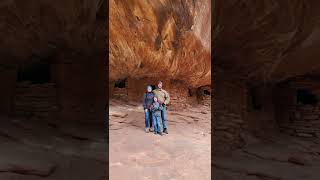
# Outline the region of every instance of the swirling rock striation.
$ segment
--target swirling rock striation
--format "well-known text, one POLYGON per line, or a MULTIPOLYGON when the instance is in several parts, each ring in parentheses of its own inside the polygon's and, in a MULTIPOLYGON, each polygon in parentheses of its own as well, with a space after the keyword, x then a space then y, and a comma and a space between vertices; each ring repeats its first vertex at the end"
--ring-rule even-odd
POLYGON ((144 1, 135 1, 131 0, 121 1, 109 0, 110 11, 109 16, 109 75, 110 81, 129 77, 134 78, 157 77, 167 79, 178 79, 183 81, 191 86, 196 87, 211 84, 211 2, 207 0, 205 1, 184 1, 166 0, 144 1))
POLYGON ((59 0, 57 1, 43 1, 35 0, 25 1, 7 0, 0 3, 0 34, 1 38, 0 47, 0 53, 4 60, 1 60, 0 63, 4 63, 5 61, 24 60, 33 55, 44 56, 48 56, 57 53, 79 52, 85 54, 91 55, 102 54, 106 52, 106 47, 105 42, 107 37, 106 36, 107 1, 102 0, 68 1, 59 0))
POLYGON ((229 0, 225 1, 214 1, 214 23, 213 27, 215 36, 213 45, 215 58, 214 62, 219 66, 242 75, 248 79, 268 81, 280 81, 293 76, 304 74, 308 72, 319 72, 320 68, 317 59, 320 55, 317 48, 320 42, 319 20, 320 14, 318 10, 320 3, 314 0, 309 1, 291 0, 277 0, 273 1, 265 0, 260 1, 244 0, 236 1, 229 0))

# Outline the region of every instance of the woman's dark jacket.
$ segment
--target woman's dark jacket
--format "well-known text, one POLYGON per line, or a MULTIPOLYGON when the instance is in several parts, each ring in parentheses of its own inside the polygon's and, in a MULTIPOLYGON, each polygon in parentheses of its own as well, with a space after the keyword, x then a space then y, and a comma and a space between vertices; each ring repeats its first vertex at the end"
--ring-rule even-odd
POLYGON ((144 109, 150 109, 150 107, 152 104, 154 100, 153 101, 154 95, 152 92, 147 92, 144 94, 143 101, 143 105, 144 109))

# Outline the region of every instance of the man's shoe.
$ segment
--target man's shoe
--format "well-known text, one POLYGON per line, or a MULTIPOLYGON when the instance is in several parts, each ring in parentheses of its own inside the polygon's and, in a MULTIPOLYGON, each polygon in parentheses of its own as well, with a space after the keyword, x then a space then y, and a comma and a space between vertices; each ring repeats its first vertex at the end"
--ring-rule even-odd
POLYGON ((161 132, 157 133, 161 136, 163 136, 163 133, 161 132))
POLYGON ((145 132, 148 133, 149 132, 149 128, 145 128, 145 132))
POLYGON ((164 133, 168 134, 168 132, 166 128, 163 130, 163 134, 164 133))
POLYGON ((153 132, 153 128, 149 128, 149 131, 152 132, 153 132))

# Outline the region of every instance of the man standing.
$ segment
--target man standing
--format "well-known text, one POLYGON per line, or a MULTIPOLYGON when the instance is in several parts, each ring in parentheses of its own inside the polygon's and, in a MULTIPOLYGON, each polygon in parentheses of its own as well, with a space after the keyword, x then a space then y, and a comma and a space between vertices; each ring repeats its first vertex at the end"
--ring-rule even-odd
POLYGON ((163 128, 163 133, 164 133, 168 134, 167 125, 167 116, 166 112, 168 103, 169 105, 170 98, 169 93, 163 89, 162 88, 162 83, 160 80, 157 85, 157 89, 153 90, 153 92, 155 96, 158 100, 159 102, 163 107, 163 109, 161 111, 162 124, 163 128))

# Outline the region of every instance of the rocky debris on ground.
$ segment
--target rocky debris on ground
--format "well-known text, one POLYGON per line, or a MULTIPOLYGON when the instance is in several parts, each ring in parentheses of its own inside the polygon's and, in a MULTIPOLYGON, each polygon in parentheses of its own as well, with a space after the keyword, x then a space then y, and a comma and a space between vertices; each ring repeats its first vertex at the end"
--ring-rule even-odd
POLYGON ((127 113, 115 112, 109 112, 109 116, 111 116, 123 118, 127 117, 129 115, 127 113))
POLYGON ((217 172, 215 175, 215 179, 222 180, 226 179, 231 180, 246 179, 269 180, 299 180, 303 179, 308 180, 315 180, 320 179, 320 175, 318 172, 320 168, 320 156, 316 153, 319 148, 319 145, 309 139, 300 139, 294 136, 280 135, 271 143, 258 142, 239 149, 232 151, 231 155, 217 156, 213 157, 213 172, 217 172))

